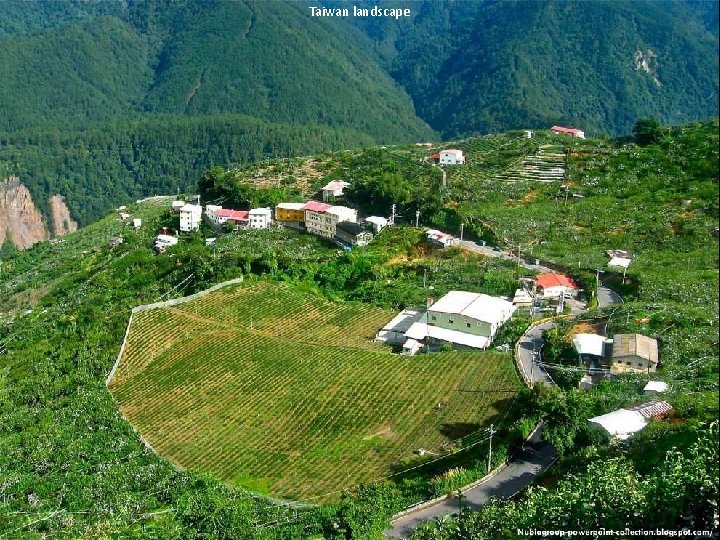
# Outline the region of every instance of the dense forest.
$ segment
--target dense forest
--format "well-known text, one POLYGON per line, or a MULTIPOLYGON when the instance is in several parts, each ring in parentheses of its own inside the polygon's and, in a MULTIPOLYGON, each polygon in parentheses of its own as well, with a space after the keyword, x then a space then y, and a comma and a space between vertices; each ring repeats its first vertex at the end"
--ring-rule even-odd
POLYGON ((223 166, 278 157, 305 155, 325 150, 372 145, 372 137, 351 129, 275 124, 237 115, 218 115, 207 117, 189 117, 166 115, 155 115, 131 120, 114 120, 83 129, 68 131, 53 127, 0 134, 0 162, 5 162, 5 170, 19 175, 32 194, 37 205, 44 211, 49 195, 63 193, 76 220, 83 226, 103 216, 108 208, 149 195, 194 191, 199 178, 206 169, 215 165, 223 166))

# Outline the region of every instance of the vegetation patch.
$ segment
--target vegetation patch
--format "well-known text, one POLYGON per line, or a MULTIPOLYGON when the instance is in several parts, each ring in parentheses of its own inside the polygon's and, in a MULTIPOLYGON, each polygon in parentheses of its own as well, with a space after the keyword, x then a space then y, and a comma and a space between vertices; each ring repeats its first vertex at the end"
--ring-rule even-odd
POLYGON ((397 472, 399 462, 412 457, 414 451, 423 448, 439 452, 449 441, 477 430, 504 413, 520 387, 509 355, 490 352, 454 352, 406 357, 392 353, 386 346, 370 341, 376 330, 393 317, 393 311, 362 304, 332 302, 287 285, 261 281, 246 285, 229 287, 185 304, 135 314, 122 358, 110 386, 122 412, 157 452, 184 468, 208 472, 220 479, 277 496, 315 501, 334 500, 343 489, 397 472), (460 436, 452 426, 470 426, 460 436))

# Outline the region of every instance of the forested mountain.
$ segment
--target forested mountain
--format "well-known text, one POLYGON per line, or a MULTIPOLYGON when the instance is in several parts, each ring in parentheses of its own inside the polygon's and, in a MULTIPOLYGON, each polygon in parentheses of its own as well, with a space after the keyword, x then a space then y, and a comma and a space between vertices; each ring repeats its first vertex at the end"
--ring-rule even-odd
POLYGON ((637 118, 652 116, 668 122, 680 122, 718 114, 717 2, 585 2, 521 1, 435 2, 430 0, 413 4, 413 20, 396 22, 383 19, 350 19, 376 42, 376 49, 388 70, 410 94, 421 117, 447 138, 512 128, 544 127, 557 122, 580 125, 589 133, 628 133, 637 118))
POLYGON ((0 82, 0 129, 11 130, 62 122, 98 121, 145 112, 157 112, 197 116, 222 113, 243 114, 275 122, 351 127, 372 135, 380 143, 433 135, 430 129, 415 115, 410 98, 379 65, 373 55, 354 43, 363 35, 348 28, 342 31, 319 18, 311 18, 302 5, 289 2, 211 2, 162 3, 68 4, 63 12, 47 3, 7 3, 0 21, 7 35, 0 39, 0 60, 7 75, 0 82), (49 24, 49 30, 37 30, 49 24))
MULTIPOLYGON (((283 156, 377 143, 411 142, 517 128, 542 128, 554 123, 578 124, 590 135, 628 132, 639 117, 653 117, 673 123, 718 115, 718 2, 687 0, 668 2, 598 2, 418 0, 409 4, 388 0, 381 5, 411 7, 412 18, 398 20, 386 17, 311 17, 307 2, 199 1, 53 2, 8 0, 0 11, 0 135, 0 157, 27 185, 41 207, 55 192, 66 197, 74 219, 85 224, 126 196, 135 197, 192 185, 191 177, 211 165, 229 166, 268 155, 283 156), (120 157, 126 150, 134 155, 133 161, 120 157)), ((345 0, 329 0, 323 5, 351 7, 345 0)))
POLYGON ((148 195, 194 191, 199 177, 208 167, 257 161, 270 157, 287 157, 373 144, 372 137, 351 129, 277 124, 237 115, 216 115, 190 118, 176 115, 152 115, 130 120, 115 120, 68 132, 57 127, 4 134, 0 132, 0 173, 18 175, 43 213, 48 214, 47 202, 50 196, 58 193, 64 196, 76 221, 85 225, 99 218, 111 207, 148 195))

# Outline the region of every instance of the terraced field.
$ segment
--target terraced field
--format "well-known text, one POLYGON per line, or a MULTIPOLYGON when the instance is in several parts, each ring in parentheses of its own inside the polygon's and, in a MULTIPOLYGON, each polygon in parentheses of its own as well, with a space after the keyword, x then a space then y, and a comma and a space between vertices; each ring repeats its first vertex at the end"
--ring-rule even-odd
POLYGON ((483 426, 504 411, 520 386, 509 356, 490 352, 446 353, 405 357, 391 353, 384 345, 370 341, 375 332, 395 314, 369 305, 332 302, 284 284, 261 282, 225 288, 197 300, 175 306, 135 314, 120 364, 109 386, 123 413, 157 452, 183 467, 211 473, 220 479, 276 496, 316 502, 335 499, 341 489, 393 473, 418 447, 438 451, 445 443, 483 426))

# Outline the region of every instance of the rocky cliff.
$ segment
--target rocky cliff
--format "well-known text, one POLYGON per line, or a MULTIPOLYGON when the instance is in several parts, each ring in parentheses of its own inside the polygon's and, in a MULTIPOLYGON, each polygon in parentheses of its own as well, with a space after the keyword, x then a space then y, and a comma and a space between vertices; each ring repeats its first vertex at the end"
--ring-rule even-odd
POLYGON ((12 176, 4 180, 0 180, 0 248, 8 238, 19 249, 25 249, 40 241, 47 239, 48 235, 42 216, 33 203, 30 193, 17 176, 12 176))
MULTIPOLYGON (((9 239, 17 249, 26 249, 40 241, 47 239, 50 235, 41 214, 36 207, 28 190, 16 176, 12 176, 0 181, 0 248, 9 239)), ((72 218, 64 199, 61 195, 53 195, 49 201, 49 205, 53 230, 51 235, 58 236, 73 232, 79 227, 72 218)))
POLYGON ((55 194, 50 199, 50 209, 53 225, 53 232, 54 236, 61 236, 76 231, 78 227, 78 225, 72 218, 63 196, 55 194))

